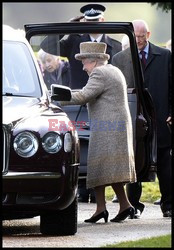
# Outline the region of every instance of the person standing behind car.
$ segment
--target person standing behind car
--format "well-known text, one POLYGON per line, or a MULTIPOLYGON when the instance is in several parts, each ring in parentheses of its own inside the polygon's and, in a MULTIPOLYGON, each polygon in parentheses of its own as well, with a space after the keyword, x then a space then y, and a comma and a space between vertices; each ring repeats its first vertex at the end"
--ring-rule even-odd
POLYGON ((51 88, 51 84, 58 84, 62 85, 69 86, 71 82, 71 78, 70 69, 69 63, 64 61, 60 59, 60 57, 52 55, 48 53, 47 53, 41 49, 40 49, 38 53, 38 55, 42 68, 43 72, 43 77, 48 89, 50 90, 51 88))
MULTIPOLYGON (((79 61, 75 60, 75 54, 79 53, 80 45, 81 42, 92 41, 101 42, 105 42, 107 45, 107 52, 110 56, 109 64, 111 61, 111 59, 114 54, 121 50, 121 43, 104 34, 70 34, 67 38, 57 37, 54 35, 50 35, 45 38, 40 45, 43 50, 51 54, 63 56, 68 58, 70 64, 71 72, 71 88, 76 89, 80 89, 87 83, 88 77, 82 69, 82 65, 79 61)), ((74 22, 103 22, 104 20, 104 16, 105 6, 98 4, 88 4, 80 8, 80 10, 83 15, 73 18, 69 21, 74 22)))
POLYGON ((124 184, 130 182, 135 182, 136 180, 135 166, 133 146, 133 134, 131 118, 128 103, 127 90, 125 78, 118 68, 110 64, 108 64, 109 54, 106 54, 106 43, 86 42, 80 44, 80 53, 76 54, 75 58, 83 63, 83 70, 86 71, 89 76, 87 84, 80 90, 72 93, 71 101, 67 102, 61 102, 62 105, 82 105, 87 104, 89 116, 91 123, 91 132, 89 141, 87 173, 87 188, 94 188, 95 192, 97 205, 96 210, 92 217, 86 220, 87 223, 94 223, 103 218, 107 223, 109 214, 106 209, 105 194, 105 187, 111 185, 118 198, 120 207, 119 212, 110 222, 120 222, 124 220, 129 216, 134 217, 134 209, 127 198, 124 188, 124 184), (111 128, 109 124, 115 122, 116 122, 117 126, 111 128))
MULTIPOLYGON (((167 49, 159 47, 149 42, 150 34, 149 28, 147 24, 144 20, 135 20, 131 23, 133 23, 137 46, 140 59, 142 59, 141 51, 144 51, 145 55, 145 65, 143 66, 144 80, 145 88, 147 88, 152 97, 154 103, 157 119, 157 176, 159 181, 159 185, 161 196, 160 206, 164 217, 171 217, 172 211, 171 178, 171 135, 167 125, 172 123, 171 112, 171 52, 167 49)), ((136 183, 126 185, 128 197, 132 205, 136 208, 142 213, 144 209, 144 204, 140 203, 140 199, 142 191, 142 185, 140 181, 136 183)), ((113 65, 118 66, 122 70, 119 63, 122 58, 121 52, 114 56, 112 61, 113 65)), ((129 80, 133 71, 131 63, 124 62, 127 66, 128 77, 128 81, 131 83, 129 80)))
MULTIPOLYGON (((171 39, 170 39, 166 42, 165 47, 165 48, 170 50, 171 52, 171 39)), ((161 199, 160 197, 159 199, 158 199, 153 203, 156 205, 160 205, 161 199)))

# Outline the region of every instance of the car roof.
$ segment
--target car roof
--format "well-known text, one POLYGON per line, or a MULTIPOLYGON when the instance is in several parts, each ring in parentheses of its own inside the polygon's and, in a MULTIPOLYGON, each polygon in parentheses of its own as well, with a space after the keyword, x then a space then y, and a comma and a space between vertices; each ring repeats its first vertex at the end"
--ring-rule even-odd
POLYGON ((26 43, 25 32, 22 30, 17 29, 19 30, 17 30, 13 28, 12 27, 7 25, 3 25, 3 40, 16 41, 22 42, 26 43))

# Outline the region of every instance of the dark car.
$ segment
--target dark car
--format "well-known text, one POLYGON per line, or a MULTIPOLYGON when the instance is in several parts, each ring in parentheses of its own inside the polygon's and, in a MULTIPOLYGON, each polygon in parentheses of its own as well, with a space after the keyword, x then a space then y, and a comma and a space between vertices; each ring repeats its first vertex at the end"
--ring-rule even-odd
MULTIPOLYGON (((156 118, 152 99, 148 91, 144 86, 144 82, 141 65, 139 58, 133 26, 131 22, 91 22, 50 23, 42 24, 29 24, 25 25, 26 36, 36 53, 41 48, 47 52, 55 55, 64 56, 69 53, 71 54, 73 49, 79 53, 79 44, 72 44, 71 41, 81 39, 83 42, 83 35, 92 34, 106 34, 119 41, 126 35, 128 37, 130 49, 130 57, 127 59, 132 63, 133 75, 132 82, 129 82, 127 90, 129 105, 132 118, 134 137, 134 146, 136 169, 137 177, 138 181, 142 181, 146 182, 155 181, 156 175, 157 150, 156 129, 156 118)), ((80 161, 79 182, 84 178, 86 178, 87 168, 87 162, 88 144, 90 133, 90 123, 88 117, 87 109, 86 105, 82 106, 78 105, 70 105, 62 107, 64 111, 68 114, 71 120, 75 125, 79 135, 80 143, 80 161)), ((75 59, 73 57, 70 63, 72 76, 74 75, 78 81, 79 69, 78 61, 75 66, 75 59)), ((76 87, 70 84, 72 91, 76 91, 76 87)), ((81 84, 78 82, 78 86, 81 84)))
POLYGON ((2 91, 3 97, 3 121, 2 128, 3 148, 2 185, 3 191, 2 198, 3 220, 26 218, 40 216, 40 230, 42 234, 71 235, 76 234, 77 228, 77 194, 80 152, 78 135, 66 113, 59 107, 55 105, 53 100, 70 100, 71 96, 71 92, 68 87, 58 86, 52 87, 52 95, 50 96, 47 88, 43 80, 42 74, 32 48, 25 37, 17 31, 8 26, 3 26, 3 87, 2 91))

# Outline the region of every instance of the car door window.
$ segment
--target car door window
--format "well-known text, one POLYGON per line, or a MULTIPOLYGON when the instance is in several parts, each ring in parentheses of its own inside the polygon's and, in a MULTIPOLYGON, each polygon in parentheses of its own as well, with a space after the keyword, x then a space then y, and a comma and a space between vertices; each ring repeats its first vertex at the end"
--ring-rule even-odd
MULTIPOLYGON (((66 73, 64 73, 68 71, 66 67, 62 73, 59 78, 57 76, 57 83, 60 84, 71 87, 71 89, 81 89, 87 83, 88 77, 87 73, 83 71, 82 63, 75 59, 75 54, 79 53, 79 46, 80 42, 86 41, 90 41, 91 37, 89 34, 71 34, 53 34, 36 36, 32 37, 30 42, 34 50, 39 62, 42 69, 43 74, 45 77, 45 82, 50 89, 50 83, 48 83, 48 73, 52 79, 52 83, 55 83, 53 71, 48 72, 49 70, 49 64, 48 59, 50 54, 50 57, 54 56, 58 59, 65 64, 70 68, 70 75, 69 82, 67 82, 67 78, 64 77, 66 73)), ((106 42, 108 41, 106 54, 107 53, 111 54, 110 55, 109 63, 113 64, 112 61, 113 56, 125 48, 121 43, 124 36, 127 36, 127 47, 129 47, 129 37, 122 33, 118 34, 100 34, 100 42, 106 42)), ((128 52, 126 58, 119 60, 119 57, 114 61, 118 64, 116 66, 120 68, 126 79, 128 88, 135 88, 134 71, 133 73, 132 58, 130 48, 128 48, 128 52), (131 65, 131 73, 128 67, 126 61, 131 65)), ((54 70, 58 72, 60 70, 54 70)))
POLYGON ((39 86, 40 86, 37 74, 30 54, 26 45, 21 42, 5 41, 4 40, 3 49, 3 54, 7 56, 3 56, 3 93, 9 93, 18 95, 33 96, 40 97, 41 95, 41 91, 39 86), (5 52, 8 51, 8 53, 5 52))

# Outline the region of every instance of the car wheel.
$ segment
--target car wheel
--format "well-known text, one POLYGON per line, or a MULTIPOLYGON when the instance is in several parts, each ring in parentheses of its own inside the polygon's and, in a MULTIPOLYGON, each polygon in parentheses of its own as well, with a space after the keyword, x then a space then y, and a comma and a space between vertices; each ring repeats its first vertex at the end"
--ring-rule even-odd
POLYGON ((47 235, 74 235, 77 231, 77 196, 70 206, 63 210, 55 211, 57 212, 50 211, 49 214, 45 214, 40 216, 40 230, 42 234, 47 235))

